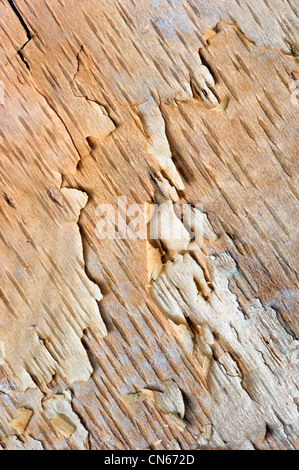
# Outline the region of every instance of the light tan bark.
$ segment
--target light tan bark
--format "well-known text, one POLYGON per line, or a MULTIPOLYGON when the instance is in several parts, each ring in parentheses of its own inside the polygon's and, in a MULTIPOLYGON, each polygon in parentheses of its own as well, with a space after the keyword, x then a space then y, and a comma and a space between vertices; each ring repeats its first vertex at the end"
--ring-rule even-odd
POLYGON ((0 119, 0 257, 0 445, 7 449, 200 449, 204 448, 261 449, 298 449, 299 358, 298 325, 298 192, 297 185, 298 59, 298 2, 289 0, 171 1, 50 0, 13 1, 0 0, 0 119), (145 206, 144 226, 151 221, 158 227, 159 239, 98 239, 97 230, 99 204, 111 204, 117 212, 119 195, 127 198, 127 203, 145 206), (199 228, 189 218, 182 227, 183 207, 189 203, 203 227, 203 243, 191 241, 189 233, 199 228), (183 236, 175 241, 165 232, 166 220, 183 236), (163 204, 159 218, 153 204, 163 204))

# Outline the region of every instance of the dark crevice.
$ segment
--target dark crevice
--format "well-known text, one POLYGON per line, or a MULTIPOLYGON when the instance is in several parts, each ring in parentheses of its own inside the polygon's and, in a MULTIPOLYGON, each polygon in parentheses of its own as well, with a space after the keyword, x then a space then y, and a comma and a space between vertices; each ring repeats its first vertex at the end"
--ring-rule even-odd
POLYGON ((12 9, 14 13, 15 13, 21 24, 26 33, 27 39, 25 43, 17 52, 22 61, 25 65, 28 70, 30 71, 30 66, 27 60, 26 60, 22 51, 24 48, 29 42, 33 37, 25 21, 20 12, 15 5, 13 0, 8 0, 8 2, 12 9))
POLYGON ((16 205, 13 199, 6 193, 3 194, 5 195, 3 195, 6 202, 9 206, 15 209, 16 209, 16 205))
POLYGON ((22 47, 21 49, 17 51, 18 54, 22 61, 25 65, 28 70, 31 71, 30 66, 28 62, 25 58, 23 53, 22 52, 22 51, 29 42, 32 39, 30 38, 22 47))
POLYGON ((20 12, 15 5, 13 0, 8 0, 8 2, 14 12, 18 18, 20 22, 26 33, 28 40, 27 42, 29 42, 32 38, 33 37, 25 21, 20 12))

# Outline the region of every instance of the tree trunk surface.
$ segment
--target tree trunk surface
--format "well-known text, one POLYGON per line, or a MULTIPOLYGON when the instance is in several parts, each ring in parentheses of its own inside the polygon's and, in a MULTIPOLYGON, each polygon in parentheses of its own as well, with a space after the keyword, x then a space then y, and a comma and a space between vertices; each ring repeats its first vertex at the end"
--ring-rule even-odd
POLYGON ((298 42, 298 0, 139 0, 0 0, 0 282, 0 449, 110 450, 299 449, 298 199, 297 131, 299 94, 298 42))

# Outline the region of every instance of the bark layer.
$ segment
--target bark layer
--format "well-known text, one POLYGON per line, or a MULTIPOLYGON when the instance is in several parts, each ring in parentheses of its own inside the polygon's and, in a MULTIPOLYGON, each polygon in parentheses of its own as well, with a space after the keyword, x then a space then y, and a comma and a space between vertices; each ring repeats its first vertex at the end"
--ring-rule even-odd
MULTIPOLYGON (((0 305, 0 445, 6 449, 120 449, 221 448, 298 449, 298 238, 297 232, 298 208, 296 133, 298 117, 298 7, 294 1, 156 1, 33 0, 29 2, 0 0, 1 67, 0 86, 0 221, 0 305), (129 205, 136 204, 146 207, 144 225, 153 220, 159 230, 158 240, 129 237, 98 238, 99 204, 111 204, 117 214, 120 195, 129 205), (201 244, 191 240, 190 233, 198 229, 191 216, 182 226, 182 210, 189 203, 203 230, 201 244), (174 241, 165 231, 166 221, 183 235, 174 241), (154 214, 157 202, 164 207, 159 217, 154 214)), ((134 214, 121 214, 117 225, 134 220, 134 214)))

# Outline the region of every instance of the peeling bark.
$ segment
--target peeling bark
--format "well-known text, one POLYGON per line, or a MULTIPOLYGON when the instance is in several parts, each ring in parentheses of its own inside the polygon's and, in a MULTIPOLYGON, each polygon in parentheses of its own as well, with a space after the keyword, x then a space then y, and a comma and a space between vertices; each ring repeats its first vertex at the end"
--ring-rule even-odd
POLYGON ((296 134, 298 115, 298 14, 295 2, 279 0, 179 1, 150 0, 146 2, 43 0, 0 0, 1 71, 0 82, 0 262, 0 447, 7 450, 76 449, 298 449, 298 240, 296 224, 298 213, 296 134), (110 204, 117 214, 117 230, 114 239, 99 238, 97 228, 100 204, 110 204), (135 206, 144 207, 145 217, 140 219, 145 239, 134 237, 135 206), (132 211, 119 206, 120 195, 132 211), (150 227, 159 235, 152 238, 150 227))

